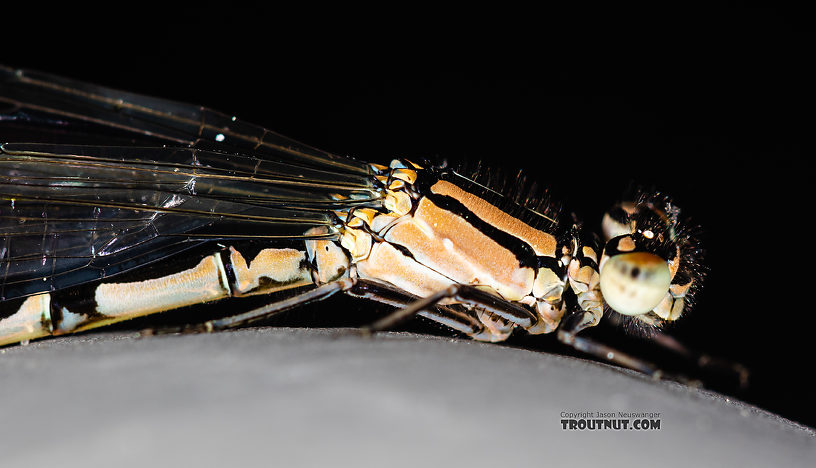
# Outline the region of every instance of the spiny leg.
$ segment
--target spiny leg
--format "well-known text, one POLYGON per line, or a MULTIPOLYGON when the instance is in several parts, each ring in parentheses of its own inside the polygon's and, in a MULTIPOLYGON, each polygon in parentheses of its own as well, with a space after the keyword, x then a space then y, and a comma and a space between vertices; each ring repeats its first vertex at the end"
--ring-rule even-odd
MULTIPOLYGON (((459 311, 449 307, 436 305, 416 313, 437 322, 455 331, 471 336, 481 333, 484 327, 477 317, 466 311, 459 311)), ((361 279, 348 293, 353 296, 372 300, 401 308, 408 306, 417 301, 416 297, 385 284, 361 279)), ((371 333, 371 326, 362 328, 362 333, 371 333)))
POLYGON ((747 389, 749 382, 750 372, 743 364, 725 359, 711 356, 703 353, 699 353, 689 348, 684 344, 671 336, 658 331, 652 334, 648 339, 653 342, 664 348, 672 351, 695 363, 700 369, 707 369, 717 372, 733 373, 737 378, 740 389, 747 389))
POLYGON ((346 278, 322 285, 314 289, 295 296, 260 307, 244 313, 219 319, 207 321, 203 325, 207 331, 215 331, 244 326, 253 322, 271 317, 281 312, 306 304, 323 300, 339 292, 347 290, 354 286, 356 280, 352 278, 346 278))
MULTIPOLYGON (((592 319, 596 316, 588 311, 579 310, 566 318, 559 328, 557 336, 560 341, 578 350, 625 367, 634 369, 656 378, 664 377, 695 386, 701 386, 700 380, 692 380, 682 375, 676 374, 670 375, 661 371, 654 365, 648 362, 621 352, 583 336, 575 336, 578 332, 595 325, 597 321, 592 319)), ((707 369, 721 372, 726 371, 737 377, 740 388, 747 388, 749 372, 744 366, 731 361, 715 358, 693 351, 672 337, 652 328, 645 334, 634 334, 637 338, 649 341, 695 364, 700 369, 707 369)), ((613 325, 623 325, 619 314, 607 314, 607 323, 613 325)))
POLYGON ((572 347, 577 350, 606 360, 621 366, 633 369, 658 379, 662 376, 662 372, 652 364, 633 357, 618 351, 608 346, 585 337, 576 335, 560 329, 557 334, 559 341, 572 347))
MULTIPOLYGON (((690 362, 699 369, 708 370, 719 373, 728 373, 735 376, 739 384, 739 388, 744 389, 748 387, 750 372, 744 365, 730 360, 711 356, 707 354, 697 352, 675 338, 658 330, 656 330, 648 334, 644 335, 637 334, 637 338, 645 340, 673 353, 690 362)), ((620 325, 621 322, 620 317, 614 314, 609 316, 609 323, 615 325, 620 325)))
POLYGON ((579 311, 565 318, 557 332, 557 337, 559 341, 579 351, 620 366, 638 371, 655 379, 666 378, 694 386, 700 386, 699 382, 691 380, 682 375, 666 374, 654 364, 619 351, 609 346, 584 336, 580 336, 576 334, 586 328, 585 324, 587 320, 582 316, 587 312, 579 311))
POLYGON ((423 311, 427 311, 446 299, 454 299, 467 305, 479 307, 524 328, 529 328, 538 321, 534 313, 520 306, 513 304, 473 286, 454 284, 425 298, 416 301, 401 309, 396 310, 390 314, 363 328, 363 331, 371 333, 391 328, 423 311))
MULTIPOLYGON (((393 305, 400 306, 411 304, 414 298, 387 286, 365 280, 360 280, 345 278, 289 298, 279 301, 236 315, 208 321, 203 323, 181 327, 169 327, 158 329, 151 329, 141 332, 145 335, 186 332, 190 333, 209 332, 248 325, 253 322, 271 317, 277 314, 296 307, 325 299, 339 292, 350 292, 353 296, 366 298, 393 305)), ((423 315, 454 330, 470 336, 479 333, 483 327, 477 318, 466 313, 442 306, 437 306, 419 312, 423 315)), ((363 333, 370 333, 367 329, 363 333)))
POLYGON ((472 337, 479 334, 484 330, 484 326, 479 322, 478 318, 464 312, 460 312, 446 307, 439 307, 421 312, 417 314, 437 322, 451 329, 472 337))

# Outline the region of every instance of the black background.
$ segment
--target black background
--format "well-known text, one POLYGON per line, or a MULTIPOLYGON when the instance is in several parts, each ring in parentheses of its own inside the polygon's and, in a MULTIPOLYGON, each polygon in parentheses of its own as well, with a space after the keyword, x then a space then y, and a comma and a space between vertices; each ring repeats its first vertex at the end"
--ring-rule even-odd
POLYGON ((327 150, 382 163, 396 156, 479 160, 532 173, 594 229, 603 213, 633 181, 672 194, 682 211, 702 227, 709 271, 697 309, 674 328, 672 333, 696 348, 740 361, 753 369, 753 385, 738 397, 803 423, 816 427, 816 408, 811 397, 813 305, 812 236, 809 226, 811 172, 805 161, 805 139, 812 127, 811 85, 812 31, 800 12, 741 8, 684 11, 558 10, 547 11, 503 10, 376 9, 295 11, 274 6, 227 7, 213 2, 186 6, 147 5, 88 11, 71 8, 8 12, 4 20, 0 58, 6 65, 32 68, 138 92, 207 105, 327 150))

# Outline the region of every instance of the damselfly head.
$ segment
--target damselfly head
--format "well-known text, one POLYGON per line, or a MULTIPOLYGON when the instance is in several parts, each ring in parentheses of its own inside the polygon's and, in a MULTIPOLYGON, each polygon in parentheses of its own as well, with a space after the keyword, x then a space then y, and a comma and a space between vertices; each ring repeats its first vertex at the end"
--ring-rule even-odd
POLYGON ((639 323, 655 326, 678 319, 687 306, 686 300, 695 287, 699 285, 701 274, 697 265, 700 250, 692 236, 678 228, 679 210, 665 197, 659 194, 641 194, 635 201, 617 204, 605 214, 602 227, 606 242, 599 265, 600 287, 605 303, 614 311, 622 315, 630 316, 639 323))

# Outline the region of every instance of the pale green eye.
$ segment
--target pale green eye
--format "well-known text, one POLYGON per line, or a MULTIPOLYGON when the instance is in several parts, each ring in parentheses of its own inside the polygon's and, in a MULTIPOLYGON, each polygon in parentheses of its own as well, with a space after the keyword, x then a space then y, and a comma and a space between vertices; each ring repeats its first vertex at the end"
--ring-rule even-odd
POLYGON ((671 274, 666 261, 656 255, 644 252, 634 252, 612 256, 604 263, 600 276, 600 285, 602 294, 605 301, 610 307, 619 313, 626 315, 638 315, 647 313, 656 307, 663 299, 669 289, 671 281, 671 274))

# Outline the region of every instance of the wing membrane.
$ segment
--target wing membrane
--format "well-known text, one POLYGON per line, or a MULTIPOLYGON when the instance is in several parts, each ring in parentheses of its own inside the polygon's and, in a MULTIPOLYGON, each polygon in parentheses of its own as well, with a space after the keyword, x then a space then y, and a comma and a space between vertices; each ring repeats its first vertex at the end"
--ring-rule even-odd
POLYGON ((217 240, 248 238, 259 239, 302 238, 309 227, 333 225, 328 209, 376 203, 378 196, 364 175, 304 168, 277 161, 238 155, 230 155, 197 149, 65 146, 29 144, 7 144, 0 146, 0 273, 3 300, 41 292, 61 289, 133 269, 200 244, 217 240))
POLYGON ((375 203, 379 195, 371 188, 368 165, 322 151, 207 108, 115 90, 42 73, 0 66, 0 138, 6 141, 101 143, 105 146, 48 145, 41 143, 10 143, 0 146, 0 300, 68 287, 127 271, 205 243, 227 239, 259 239, 302 238, 309 227, 332 225, 330 209, 375 203))
POLYGON ((153 142, 176 146, 185 146, 251 154, 259 158, 324 169, 359 174, 369 174, 367 164, 316 149, 258 126, 241 121, 231 116, 203 107, 116 90, 43 73, 0 66, 0 109, 6 120, 59 128, 75 122, 112 129, 121 132, 146 138, 153 142))

